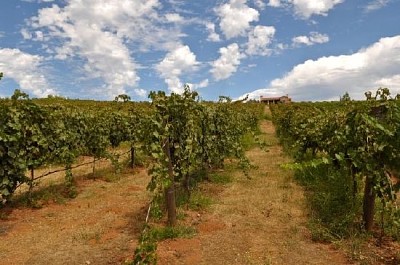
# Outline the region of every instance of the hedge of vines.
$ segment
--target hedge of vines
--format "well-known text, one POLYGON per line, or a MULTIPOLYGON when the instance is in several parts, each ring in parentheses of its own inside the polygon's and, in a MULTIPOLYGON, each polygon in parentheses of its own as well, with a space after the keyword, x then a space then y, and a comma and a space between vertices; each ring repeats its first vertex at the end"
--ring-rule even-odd
POLYGON ((91 156, 95 158, 111 158, 110 147, 117 147, 125 141, 133 148, 141 148, 143 152, 153 157, 149 172, 152 178, 148 186, 158 196, 170 195, 165 201, 173 203, 168 208, 171 224, 175 224, 174 213, 174 187, 181 184, 189 192, 189 185, 194 174, 200 170, 207 172, 210 168, 223 166, 224 160, 228 157, 236 157, 243 168, 248 167, 249 163, 244 154, 242 143, 242 135, 256 130, 258 121, 262 114, 262 106, 255 104, 245 104, 222 97, 219 103, 209 103, 200 101, 198 94, 186 88, 182 95, 175 94, 167 95, 163 92, 154 92, 150 94, 151 103, 113 102, 101 104, 95 102, 46 99, 33 100, 18 89, 11 98, 0 100, 0 195, 3 202, 10 198, 18 186, 24 183, 30 184, 35 179, 26 173, 50 164, 63 165, 66 169, 66 183, 73 183, 71 168, 79 156, 91 156))
POLYGON ((374 97, 369 96, 367 101, 354 101, 307 103, 297 103, 289 105, 278 105, 271 108, 278 135, 284 144, 295 151, 296 164, 297 168, 316 167, 323 165, 329 165, 338 171, 343 172, 353 184, 352 191, 354 199, 358 193, 363 192, 362 202, 363 208, 361 217, 366 230, 371 231, 374 225, 375 205, 375 198, 379 199, 385 209, 392 211, 394 216, 393 221, 400 225, 399 213, 396 203, 396 194, 400 188, 394 179, 399 177, 400 167, 400 103, 397 99, 391 99, 388 89, 379 89, 374 97))

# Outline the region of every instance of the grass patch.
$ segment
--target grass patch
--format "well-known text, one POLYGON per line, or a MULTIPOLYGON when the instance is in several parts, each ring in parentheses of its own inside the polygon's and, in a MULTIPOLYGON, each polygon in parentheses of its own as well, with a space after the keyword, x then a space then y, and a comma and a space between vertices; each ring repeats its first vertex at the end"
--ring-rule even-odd
POLYGON ((210 182, 218 184, 227 184, 232 182, 232 177, 226 174, 211 174, 209 177, 210 182))
POLYGON ((79 242, 80 241, 88 242, 89 241, 94 240, 98 243, 101 238, 101 234, 102 236, 103 232, 97 229, 93 231, 86 229, 82 229, 78 231, 77 232, 74 236, 73 234, 72 240, 75 241, 79 242))
POLYGON ((248 132, 242 137, 242 143, 244 150, 249 150, 255 146, 256 144, 256 142, 252 133, 248 132))
POLYGON ((139 244, 135 251, 134 260, 125 264, 131 264, 129 265, 144 264, 157 264, 157 257, 156 253, 157 249, 157 241, 160 241, 168 239, 181 238, 190 238, 196 235, 197 231, 193 228, 184 226, 168 227, 153 227, 147 224, 146 224, 142 232, 139 240, 139 244))
POLYGON ((296 173, 296 178, 307 190, 306 194, 307 200, 311 213, 311 221, 321 226, 325 227, 329 233, 318 231, 322 229, 316 229, 316 238, 321 237, 323 242, 330 237, 324 234, 330 234, 337 239, 351 236, 352 232, 356 227, 360 227, 358 216, 360 216, 362 205, 362 199, 358 194, 354 198, 352 193, 353 185, 351 178, 347 177, 343 172, 339 172, 328 165, 322 165, 315 168, 311 168, 306 171, 296 173))
POLYGON ((268 113, 264 113, 263 118, 268 121, 272 121, 273 120, 272 115, 269 111, 268 113))
MULTIPOLYGON (((135 151, 134 162, 134 166, 137 167, 147 167, 151 164, 152 160, 150 156, 145 154, 140 148, 136 148, 135 151)), ((125 168, 129 168, 131 165, 131 158, 129 153, 121 163, 122 167, 125 168)))
POLYGON ((190 199, 188 203, 188 207, 192 210, 199 211, 199 210, 203 210, 207 208, 212 204, 212 200, 210 197, 203 194, 198 191, 191 193, 190 199))
POLYGON ((105 174, 102 178, 104 181, 109 182, 116 182, 120 180, 121 178, 121 174, 111 173, 107 174, 105 174))
POLYGON ((323 225, 316 220, 313 220, 308 223, 308 226, 307 226, 311 234, 311 239, 316 242, 327 243, 332 242, 336 239, 334 235, 332 235, 328 228, 323 225))
POLYGON ((12 199, 11 204, 13 206, 23 206, 27 207, 28 206, 36 208, 40 208, 42 204, 47 204, 45 203, 53 202, 59 204, 65 204, 68 198, 65 193, 66 188, 64 184, 57 184, 51 183, 46 187, 42 188, 33 191, 31 195, 27 192, 16 196, 12 199))
POLYGON ((191 227, 181 226, 172 227, 169 226, 165 227, 155 227, 151 228, 149 232, 151 237, 155 240, 160 241, 168 239, 181 238, 190 238, 196 235, 197 232, 195 228, 191 227))

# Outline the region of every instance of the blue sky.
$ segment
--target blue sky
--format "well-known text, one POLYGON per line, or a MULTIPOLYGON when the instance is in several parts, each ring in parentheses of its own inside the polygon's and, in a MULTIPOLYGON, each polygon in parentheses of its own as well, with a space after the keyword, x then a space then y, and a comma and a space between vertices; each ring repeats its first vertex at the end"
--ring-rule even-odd
POLYGON ((400 93, 400 0, 203 0, 199 1, 179 0, 20 0, 2 0, 0 7, 0 72, 4 72, 4 79, 0 83, 0 97, 10 96, 15 88, 19 88, 35 97, 45 97, 50 94, 73 98, 108 100, 119 94, 128 94, 135 100, 146 100, 148 92, 155 90, 163 90, 167 92, 181 92, 186 82, 206 100, 217 100, 219 95, 237 98, 247 94, 252 98, 289 94, 295 100, 336 100, 347 91, 353 99, 362 99, 365 91, 374 90, 382 86, 390 88, 393 94, 400 93))

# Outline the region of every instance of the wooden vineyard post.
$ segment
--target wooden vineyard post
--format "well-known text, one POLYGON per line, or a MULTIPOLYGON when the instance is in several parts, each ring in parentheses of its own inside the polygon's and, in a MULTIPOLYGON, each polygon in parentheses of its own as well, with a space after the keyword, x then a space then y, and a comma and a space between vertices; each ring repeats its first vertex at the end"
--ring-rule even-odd
POLYGON ((96 164, 95 166, 96 161, 96 157, 93 157, 92 173, 93 179, 97 178, 95 176, 95 168, 96 164))
POLYGON ((165 193, 166 197, 166 202, 168 218, 168 225, 171 226, 175 226, 176 224, 176 210, 175 189, 175 185, 173 169, 169 145, 169 139, 167 139, 165 143, 164 150, 167 156, 168 160, 168 175, 171 181, 170 186, 166 189, 165 193))
POLYGON ((34 175, 34 169, 32 168, 30 168, 30 175, 31 179, 30 177, 29 188, 29 204, 32 204, 33 200, 33 191, 34 175))
POLYGON ((363 207, 363 220, 365 227, 366 231, 370 232, 372 230, 374 222, 374 218, 375 198, 375 193, 373 189, 373 181, 370 177, 366 177, 364 194, 363 207))
POLYGON ((133 170, 134 169, 135 163, 135 149, 132 145, 131 147, 130 152, 130 166, 133 170))
POLYGON ((168 225, 173 227, 174 226, 176 225, 176 208, 175 193, 174 184, 173 184, 167 189, 166 194, 167 207, 168 217, 168 225))

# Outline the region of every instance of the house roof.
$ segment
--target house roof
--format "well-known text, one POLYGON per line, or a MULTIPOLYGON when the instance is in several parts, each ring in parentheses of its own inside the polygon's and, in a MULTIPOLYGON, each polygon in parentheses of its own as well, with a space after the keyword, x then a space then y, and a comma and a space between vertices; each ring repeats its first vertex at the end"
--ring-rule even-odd
POLYGON ((263 100, 281 100, 283 98, 288 98, 288 96, 274 97, 268 97, 260 96, 260 99, 263 100))

